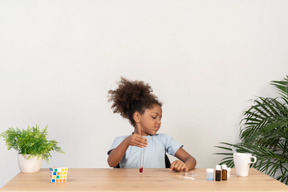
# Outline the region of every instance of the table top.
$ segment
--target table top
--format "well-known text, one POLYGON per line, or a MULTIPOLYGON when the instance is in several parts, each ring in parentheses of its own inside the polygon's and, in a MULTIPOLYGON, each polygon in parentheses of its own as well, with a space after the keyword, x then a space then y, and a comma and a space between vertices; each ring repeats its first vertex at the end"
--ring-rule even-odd
POLYGON ((103 192, 116 191, 127 191, 131 192, 136 191, 146 192, 167 191, 175 191, 179 192, 184 191, 222 191, 236 192, 243 191, 249 192, 262 191, 284 191, 288 192, 288 186, 262 173, 255 169, 249 169, 249 177, 239 177, 235 175, 235 170, 232 168, 230 180, 224 181, 206 181, 206 169, 202 168, 197 168, 187 173, 172 172, 168 169, 144 169, 143 174, 139 173, 138 169, 92 168, 69 168, 68 173, 68 178, 67 183, 51 183, 50 176, 48 168, 42 168, 38 173, 20 173, 17 175, 0 190, 1 192, 10 191, 17 192, 30 191, 34 192, 71 191, 99 191, 103 192))

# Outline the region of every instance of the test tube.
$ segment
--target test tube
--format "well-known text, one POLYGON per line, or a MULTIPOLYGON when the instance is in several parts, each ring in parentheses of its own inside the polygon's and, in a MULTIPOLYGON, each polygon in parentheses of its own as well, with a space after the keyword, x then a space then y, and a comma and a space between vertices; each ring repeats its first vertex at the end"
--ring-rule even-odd
POLYGON ((145 148, 141 148, 140 157, 140 165, 139 172, 142 173, 143 171, 144 157, 145 148))

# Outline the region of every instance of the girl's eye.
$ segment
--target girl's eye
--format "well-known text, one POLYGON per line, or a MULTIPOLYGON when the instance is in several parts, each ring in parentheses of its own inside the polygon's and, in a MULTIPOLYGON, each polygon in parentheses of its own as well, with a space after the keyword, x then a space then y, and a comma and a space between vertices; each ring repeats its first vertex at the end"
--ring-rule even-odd
POLYGON ((154 117, 152 116, 153 119, 156 119, 158 117, 154 117))

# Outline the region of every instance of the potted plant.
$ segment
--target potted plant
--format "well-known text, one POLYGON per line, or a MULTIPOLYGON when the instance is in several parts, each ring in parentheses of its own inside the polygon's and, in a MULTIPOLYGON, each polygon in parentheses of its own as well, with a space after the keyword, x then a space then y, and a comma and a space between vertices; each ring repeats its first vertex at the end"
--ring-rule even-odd
POLYGON ((3 137, 9 150, 12 148, 18 152, 18 161, 19 167, 22 172, 26 172, 30 173, 39 171, 41 167, 42 159, 46 160, 48 162, 51 155, 50 151, 54 151, 64 153, 58 145, 58 142, 54 140, 48 140, 47 137, 48 134, 47 127, 41 131, 37 125, 31 128, 28 126, 27 130, 23 129, 21 130, 17 128, 9 128, 4 132, 0 134, 0 137, 3 137))
POLYGON ((222 159, 221 164, 225 163, 229 166, 234 167, 233 158, 233 154, 230 148, 234 147, 239 152, 251 153, 258 158, 257 162, 252 165, 255 168, 273 177, 287 185, 288 185, 288 75, 283 81, 272 81, 272 85, 276 87, 280 93, 281 97, 271 98, 259 97, 254 100, 254 104, 244 113, 244 117, 242 121, 242 126, 240 132, 240 142, 236 144, 232 144, 225 142, 220 143, 223 145, 217 147, 228 151, 229 152, 215 153, 219 155, 225 155, 226 157, 222 159))

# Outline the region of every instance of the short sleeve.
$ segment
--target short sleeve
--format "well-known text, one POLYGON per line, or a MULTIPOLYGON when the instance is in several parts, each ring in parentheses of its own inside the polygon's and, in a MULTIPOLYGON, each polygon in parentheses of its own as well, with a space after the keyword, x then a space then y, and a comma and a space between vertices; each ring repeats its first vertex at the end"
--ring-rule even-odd
POLYGON ((161 135, 163 136, 163 139, 165 143, 165 149, 168 154, 171 155, 175 156, 176 153, 180 147, 183 147, 183 145, 182 145, 177 142, 172 138, 169 136, 165 134, 161 135))
POLYGON ((119 145, 126 137, 127 136, 119 136, 115 138, 110 149, 107 153, 109 155, 111 151, 119 145))

